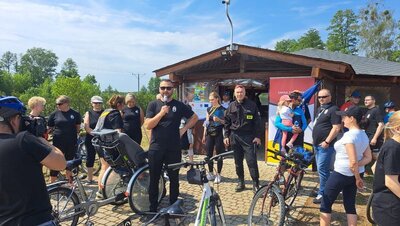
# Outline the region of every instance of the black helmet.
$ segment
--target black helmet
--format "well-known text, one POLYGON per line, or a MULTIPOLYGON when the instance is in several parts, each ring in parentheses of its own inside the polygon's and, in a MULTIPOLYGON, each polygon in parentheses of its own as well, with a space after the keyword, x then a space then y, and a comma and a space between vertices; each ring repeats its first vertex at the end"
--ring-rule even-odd
POLYGON ((384 104, 384 108, 394 108, 395 107, 395 103, 391 101, 389 101, 384 104))
POLYGON ((5 119, 18 114, 24 115, 26 110, 23 103, 17 98, 13 96, 0 96, 0 121, 2 121, 5 119))

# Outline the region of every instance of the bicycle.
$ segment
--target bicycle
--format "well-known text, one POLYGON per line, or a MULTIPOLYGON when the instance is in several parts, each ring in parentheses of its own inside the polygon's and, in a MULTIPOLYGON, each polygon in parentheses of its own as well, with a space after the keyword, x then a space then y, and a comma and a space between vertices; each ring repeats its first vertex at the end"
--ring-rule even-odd
POLYGON ((298 153, 294 148, 289 151, 289 154, 284 155, 279 152, 268 151, 274 154, 273 158, 274 158, 280 161, 272 181, 269 183, 260 187, 255 194, 250 205, 248 217, 248 225, 283 225, 284 223, 287 212, 294 202, 301 187, 301 183, 305 173, 305 170, 311 162, 313 155, 307 156, 305 160, 305 155, 298 153), (281 158, 280 159, 276 158, 278 154, 281 158), (287 176, 284 175, 287 170, 287 176))
MULTIPOLYGON (((82 166, 79 168, 81 169, 83 173, 87 174, 86 159, 87 161, 87 151, 84 139, 84 138, 79 137, 81 138, 78 138, 78 149, 77 147, 78 152, 82 159, 82 166)), ((98 175, 99 172, 101 168, 101 163, 98 155, 96 153, 93 167, 93 175, 98 175)))

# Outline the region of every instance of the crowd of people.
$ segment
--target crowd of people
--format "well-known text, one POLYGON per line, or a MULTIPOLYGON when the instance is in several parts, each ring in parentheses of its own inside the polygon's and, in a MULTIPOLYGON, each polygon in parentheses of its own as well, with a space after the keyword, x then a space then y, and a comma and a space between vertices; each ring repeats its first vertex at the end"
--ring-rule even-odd
MULTIPOLYGON (((330 225, 332 206, 339 194, 343 193, 343 203, 349 225, 357 225, 357 215, 355 204, 357 189, 364 189, 363 177, 375 170, 373 189, 373 213, 378 225, 400 225, 400 132, 400 111, 395 112, 395 103, 391 101, 384 104, 386 116, 382 116, 374 95, 365 95, 364 100, 365 108, 360 107, 361 93, 354 90, 346 103, 339 107, 332 103, 332 95, 329 89, 320 89, 317 95, 319 106, 312 121, 307 107, 302 106, 302 93, 296 90, 280 97, 274 125, 282 131, 283 138, 278 151, 285 153, 295 146, 304 146, 304 133, 309 123, 313 124, 312 136, 319 181, 318 190, 315 194, 314 203, 320 204, 320 225, 330 225)), ((43 97, 32 97, 28 102, 30 120, 24 119, 26 108, 16 97, 0 97, 0 224, 9 225, 24 225, 28 222, 38 225, 52 225, 51 208, 47 194, 45 179, 42 172, 42 165, 50 169, 50 182, 55 182, 59 171, 65 169, 66 160, 74 159, 77 149, 77 138, 81 128, 82 116, 70 106, 71 100, 68 96, 62 95, 55 100, 56 109, 47 120, 41 115, 47 102, 43 97), (22 131, 22 125, 29 121, 37 123, 35 131, 22 131), (51 145, 47 140, 49 132, 54 137, 51 145)), ((113 95, 108 101, 109 109, 104 109, 102 96, 93 96, 90 100, 91 108, 83 116, 83 127, 86 133, 85 142, 87 153, 87 184, 97 184, 92 175, 95 155, 99 155, 101 162, 100 178, 108 167, 102 152, 95 149, 92 144, 92 130, 112 129, 124 134, 130 139, 140 145, 142 140, 142 126, 152 131, 147 154, 150 173, 149 195, 150 212, 156 212, 158 207, 159 180, 163 164, 178 163, 182 158, 182 149, 187 150, 189 161, 193 161, 193 129, 199 118, 189 105, 193 98, 193 94, 187 94, 184 103, 174 99, 174 83, 169 80, 162 80, 159 87, 159 94, 147 107, 145 112, 138 106, 136 96, 130 93, 125 96, 113 95)), ((236 193, 245 190, 243 159, 246 160, 253 183, 253 190, 256 191, 260 186, 256 150, 261 143, 260 136, 263 132, 259 108, 255 102, 246 97, 246 88, 242 85, 236 85, 233 90, 234 101, 230 100, 231 94, 225 91, 222 97, 216 92, 210 92, 208 99, 211 105, 207 110, 203 125, 204 129, 201 138, 208 157, 224 152, 229 148, 233 150, 238 184, 235 188, 236 193)), ((169 201, 172 205, 179 198, 179 171, 169 170, 168 175, 170 182, 169 201)), ((219 159, 216 171, 210 163, 208 179, 218 183, 222 181, 223 162, 219 159)), ((96 194, 97 198, 102 199, 100 179, 97 182, 99 190, 96 194)), ((66 178, 72 175, 67 171, 66 178)))

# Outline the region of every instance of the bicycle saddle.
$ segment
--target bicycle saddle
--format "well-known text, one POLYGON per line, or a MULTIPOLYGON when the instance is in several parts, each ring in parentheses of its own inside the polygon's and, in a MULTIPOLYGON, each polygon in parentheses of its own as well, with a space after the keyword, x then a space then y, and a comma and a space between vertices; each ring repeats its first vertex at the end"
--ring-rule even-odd
POLYGON ((184 214, 183 209, 182 211, 183 201, 182 199, 178 199, 176 202, 169 206, 161 209, 160 212, 160 213, 164 214, 167 213, 173 217, 173 215, 180 215, 184 214))
POLYGON ((75 160, 71 160, 67 161, 66 170, 72 171, 72 170, 80 165, 81 165, 82 161, 82 159, 73 159, 75 160))

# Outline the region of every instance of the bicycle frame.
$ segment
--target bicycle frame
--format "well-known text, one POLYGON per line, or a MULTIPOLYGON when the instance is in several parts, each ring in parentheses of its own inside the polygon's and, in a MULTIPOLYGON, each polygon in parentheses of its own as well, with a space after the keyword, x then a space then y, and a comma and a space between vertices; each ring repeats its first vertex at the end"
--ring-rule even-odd
POLYGON ((203 188, 202 195, 200 203, 199 210, 197 214, 195 222, 195 226, 202 226, 206 225, 206 219, 208 215, 209 211, 209 206, 211 199, 212 195, 212 191, 210 186, 208 183, 208 182, 203 184, 203 188))

